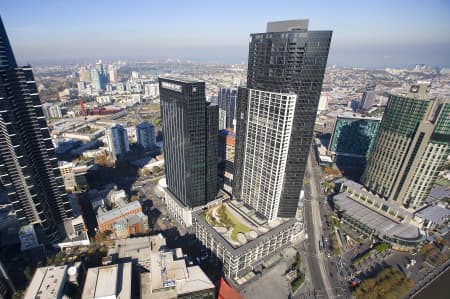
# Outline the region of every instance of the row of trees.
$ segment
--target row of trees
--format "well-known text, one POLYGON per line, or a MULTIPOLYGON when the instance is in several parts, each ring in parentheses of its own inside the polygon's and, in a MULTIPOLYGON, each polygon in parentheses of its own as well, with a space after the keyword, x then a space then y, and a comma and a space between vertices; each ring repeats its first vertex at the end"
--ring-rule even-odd
POLYGON ((413 287, 414 283, 413 281, 409 279, 401 272, 397 269, 393 267, 389 267, 381 271, 373 278, 365 280, 357 287, 353 293, 354 299, 394 299, 401 298, 413 287))

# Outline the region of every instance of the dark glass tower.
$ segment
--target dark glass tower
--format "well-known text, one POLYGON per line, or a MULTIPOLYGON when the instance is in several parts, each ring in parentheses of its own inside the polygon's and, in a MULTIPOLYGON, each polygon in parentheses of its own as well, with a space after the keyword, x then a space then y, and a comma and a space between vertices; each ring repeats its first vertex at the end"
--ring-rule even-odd
POLYGON ((18 68, 4 28, 0 19, 0 180, 7 190, 9 199, 19 220, 25 224, 40 224, 51 242, 63 238, 62 222, 71 217, 72 211, 67 198, 55 155, 55 151, 49 133, 31 68, 27 66, 18 68))
POLYGON ((165 170, 168 189, 185 205, 189 207, 197 207, 215 199, 217 192, 218 122, 218 106, 206 101, 205 92, 205 82, 178 77, 176 78, 159 78, 162 124, 164 139, 165 170))
POLYGON ((225 124, 226 128, 233 128, 234 130, 236 116, 235 113, 236 111, 237 93, 238 95, 237 88, 221 88, 218 94, 218 102, 219 108, 225 111, 226 115, 226 119, 225 124))
MULTIPOLYGON (((248 68, 247 89, 239 89, 237 119, 237 130, 236 169, 235 184, 233 192, 237 199, 241 199, 246 191, 243 182, 249 179, 244 176, 244 169, 246 154, 249 150, 246 138, 247 126, 248 122, 259 120, 251 115, 252 103, 251 95, 257 94, 261 91, 273 93, 283 93, 282 97, 292 94, 297 96, 284 173, 266 174, 269 175, 282 176, 283 180, 278 205, 272 208, 277 210, 269 215, 275 214, 279 217, 295 217, 310 147, 312 141, 314 124, 332 35, 332 31, 308 31, 308 20, 269 22, 266 33, 250 34, 248 68)), ((273 101, 265 103, 258 103, 260 109, 269 109, 269 115, 282 115, 282 111, 287 111, 285 106, 272 107, 273 101)), ((270 146, 277 147, 278 142, 276 134, 269 140, 260 140, 270 146)), ((282 128, 278 128, 280 132, 284 132, 282 128)))

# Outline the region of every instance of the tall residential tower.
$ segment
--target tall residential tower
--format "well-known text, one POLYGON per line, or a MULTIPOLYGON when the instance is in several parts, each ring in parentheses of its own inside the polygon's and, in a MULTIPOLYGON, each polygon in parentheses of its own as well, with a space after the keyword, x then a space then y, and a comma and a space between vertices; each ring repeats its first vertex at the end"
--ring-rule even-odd
POLYGON ((224 275, 235 280, 244 276, 276 252, 296 240, 301 230, 301 224, 296 217, 298 209, 304 174, 312 140, 313 130, 332 33, 331 31, 307 31, 308 20, 295 20, 269 23, 267 33, 250 34, 247 88, 239 88, 238 92, 235 169, 232 192, 233 198, 193 213, 193 226, 198 239, 223 265, 224 275))
POLYGON ((331 31, 308 31, 308 20, 295 20, 293 21, 269 22, 265 33, 258 33, 250 35, 247 88, 239 90, 237 117, 237 132, 235 185, 233 189, 234 196, 239 200, 253 207, 258 212, 270 220, 280 217, 291 218, 295 216, 303 183, 303 179, 313 134, 313 130, 332 33, 331 31))
POLYGON ((70 204, 64 191, 64 186, 57 163, 54 149, 34 79, 31 66, 19 67, 18 68, 3 25, 0 18, 0 180, 7 190, 9 200, 19 220, 24 224, 40 224, 51 241, 59 240, 64 234, 61 224, 72 216, 70 204))

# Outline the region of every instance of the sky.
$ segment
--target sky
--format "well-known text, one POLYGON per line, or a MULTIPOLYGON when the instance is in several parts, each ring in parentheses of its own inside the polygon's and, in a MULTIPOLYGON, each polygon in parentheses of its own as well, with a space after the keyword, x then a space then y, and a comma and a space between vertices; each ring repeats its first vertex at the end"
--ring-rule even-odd
POLYGON ((141 0, 38 0, 0 0, 0 13, 18 62, 36 64, 40 63, 91 62, 97 59, 109 60, 116 59, 133 60, 174 58, 202 62, 245 63, 248 55, 248 38, 250 33, 264 32, 268 21, 309 18, 309 30, 332 30, 333 34, 328 65, 363 67, 395 67, 410 66, 421 63, 441 67, 450 66, 450 0, 408 0, 374 1, 362 0, 310 1, 298 0, 239 0, 218 1, 212 0, 141 0))

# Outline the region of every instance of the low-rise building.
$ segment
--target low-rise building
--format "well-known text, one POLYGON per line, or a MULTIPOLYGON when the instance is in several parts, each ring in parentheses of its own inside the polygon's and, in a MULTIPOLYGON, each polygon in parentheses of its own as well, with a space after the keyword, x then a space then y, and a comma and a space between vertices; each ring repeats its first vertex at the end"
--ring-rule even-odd
POLYGON ((215 286, 199 266, 186 266, 186 258, 181 248, 179 248, 168 251, 152 252, 151 257, 151 272, 141 274, 141 299, 157 298, 161 299, 184 298, 215 298, 215 286))
POLYGON ((63 266, 59 266, 43 267, 37 268, 29 285, 25 294, 24 299, 33 299, 37 298, 44 299, 58 299, 63 298, 64 294, 64 289, 67 279, 67 268, 69 268, 65 265, 63 266))
POLYGON ((147 232, 149 228, 148 223, 148 219, 146 215, 142 213, 142 207, 138 200, 105 212, 101 207, 98 211, 97 220, 99 232, 113 232, 116 238, 125 238, 131 235, 147 232))
POLYGON ((97 98, 96 96, 96 101, 99 105, 104 106, 102 105, 107 105, 112 103, 111 98, 110 96, 98 96, 97 98))
POLYGON ((151 254, 158 252, 166 249, 166 241, 164 237, 160 234, 157 235, 134 238, 130 238, 115 240, 115 246, 109 250, 108 255, 114 256, 116 255, 120 262, 132 262, 135 264, 140 266, 148 271, 151 271, 151 254))
POLYGON ((202 210, 193 212, 193 227, 197 238, 208 250, 210 256, 217 259, 222 263, 225 276, 232 279, 237 280, 260 265, 264 265, 268 264, 273 256, 278 254, 279 250, 291 244, 296 236, 301 233, 302 228, 300 222, 295 218, 284 219, 280 218, 270 222, 259 214, 255 212, 252 208, 240 202, 234 200, 211 207, 207 210, 202 210), (222 221, 224 216, 234 224, 218 223, 222 221))
POLYGON ((405 209, 400 207, 394 203, 387 201, 366 189, 363 185, 348 179, 341 179, 336 182, 338 186, 340 193, 334 196, 334 205, 341 214, 343 220, 350 225, 356 230, 365 235, 376 235, 381 239, 390 243, 394 249, 409 251, 412 250, 424 240, 424 236, 419 229, 420 223, 416 222, 412 213, 405 209))
POLYGON ((111 298, 126 299, 132 298, 133 293, 132 290, 132 262, 124 263, 93 268, 89 268, 86 277, 81 299, 109 299, 111 298))

